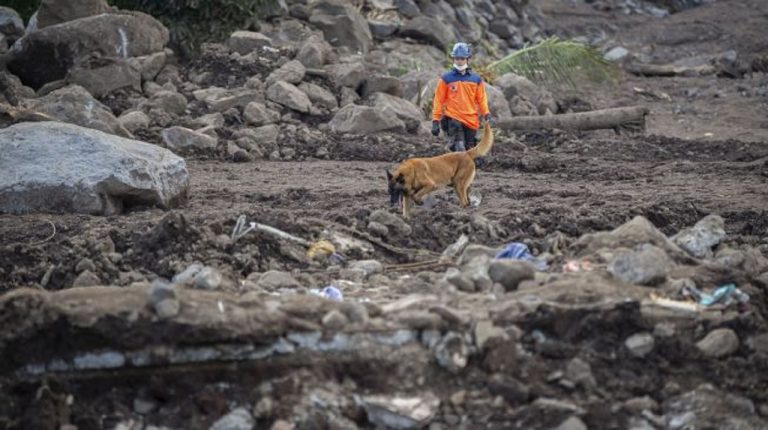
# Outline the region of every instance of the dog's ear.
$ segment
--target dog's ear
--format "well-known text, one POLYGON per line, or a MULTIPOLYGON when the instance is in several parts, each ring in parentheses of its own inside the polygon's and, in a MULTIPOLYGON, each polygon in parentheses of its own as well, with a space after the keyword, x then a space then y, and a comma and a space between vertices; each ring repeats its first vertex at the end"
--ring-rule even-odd
POLYGON ((392 179, 392 173, 391 175, 390 171, 385 169, 387 177, 387 179, 388 181, 392 179))

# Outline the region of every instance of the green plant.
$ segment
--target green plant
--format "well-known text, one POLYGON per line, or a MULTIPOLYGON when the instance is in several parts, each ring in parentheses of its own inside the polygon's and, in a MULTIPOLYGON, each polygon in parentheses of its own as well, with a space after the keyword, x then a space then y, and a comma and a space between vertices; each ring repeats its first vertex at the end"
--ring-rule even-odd
POLYGON ((187 56, 199 50, 200 45, 205 42, 216 42, 225 40, 233 31, 252 28, 258 20, 262 18, 269 7, 273 7, 278 4, 278 0, 110 0, 110 3, 122 9, 142 11, 155 17, 168 27, 171 37, 171 44, 180 49, 182 54, 187 56))
POLYGON ((618 75, 618 70, 615 65, 606 61, 598 51, 586 45, 572 41, 561 40, 556 37, 551 37, 537 44, 527 45, 521 49, 499 60, 484 66, 488 74, 498 76, 508 72, 512 72, 523 76, 535 82, 557 86, 566 85, 576 89, 578 80, 586 79, 593 82, 614 81, 618 75))

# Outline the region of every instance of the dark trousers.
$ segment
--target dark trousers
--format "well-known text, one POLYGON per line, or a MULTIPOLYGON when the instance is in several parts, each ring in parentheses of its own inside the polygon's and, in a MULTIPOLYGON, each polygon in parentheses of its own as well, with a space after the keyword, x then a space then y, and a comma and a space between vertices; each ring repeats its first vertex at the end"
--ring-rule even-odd
POLYGON ((476 146, 477 142, 476 133, 477 135, 477 130, 468 127, 453 118, 447 117, 443 117, 441 121, 441 127, 444 133, 447 137, 450 144, 450 148, 452 152, 468 150, 476 146))

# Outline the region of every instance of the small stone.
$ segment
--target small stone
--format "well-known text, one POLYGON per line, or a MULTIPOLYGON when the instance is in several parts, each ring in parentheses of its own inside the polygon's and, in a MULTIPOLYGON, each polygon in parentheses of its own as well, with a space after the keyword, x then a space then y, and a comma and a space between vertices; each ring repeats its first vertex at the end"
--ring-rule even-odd
POLYGON ((212 290, 217 288, 221 285, 223 277, 219 271, 211 267, 206 266, 201 269, 194 277, 193 282, 194 287, 199 289, 212 290))
POLYGON ((349 267, 350 269, 354 269, 361 270, 368 276, 374 274, 383 272, 383 267, 382 263, 376 260, 360 260, 356 261, 350 262, 349 267))
POLYGON ((468 359, 470 351, 468 346, 462 334, 452 332, 448 332, 435 346, 434 351, 438 364, 450 372, 456 374, 468 364, 468 359))
POLYGON ((588 428, 584 422, 579 418, 575 416, 571 416, 560 424, 555 430, 587 430, 588 428))
POLYGON ((346 302, 341 305, 341 310, 344 314, 351 322, 356 323, 363 323, 369 320, 369 313, 368 309, 364 304, 356 302, 346 302))
POLYGON ((621 253, 612 260, 608 267, 609 272, 622 281, 631 284, 652 286, 664 281, 668 273, 670 265, 669 258, 661 248, 648 244, 640 246, 640 249, 621 253))
POLYGON ((654 327, 653 335, 657 337, 666 338, 673 337, 676 333, 676 328, 673 323, 665 322, 659 322, 654 327))
POLYGON ((652 412, 657 410, 659 406, 655 400, 648 396, 643 396, 630 399, 624 402, 624 408, 627 410, 638 414, 645 410, 652 411, 652 412))
POLYGON ((625 345, 633 356, 640 358, 644 357, 654 349, 655 343, 653 336, 649 333, 638 333, 631 336, 625 340, 625 345))
POLYGON ((626 48, 619 46, 613 48, 604 54, 604 58, 608 61, 619 61, 625 58, 629 53, 629 52, 626 48))
POLYGON ((488 273, 491 281, 500 283, 506 291, 513 291, 517 289, 520 282, 534 278, 535 270, 534 266, 526 262, 506 259, 498 259, 491 261, 488 269, 488 273))
POLYGON ((208 430, 252 430, 254 426, 254 420, 250 413, 244 408, 240 407, 240 408, 235 409, 215 422, 213 424, 208 430))
POLYGON ((699 350, 706 356, 716 358, 721 358, 732 354, 738 350, 739 346, 739 339, 737 335, 733 330, 726 328, 720 328, 712 331, 696 344, 699 350))
POLYGON ((79 273, 83 272, 87 270, 91 272, 96 272, 97 268, 93 261, 89 258, 84 258, 75 266, 75 271, 79 273))
POLYGON ((155 409, 156 405, 154 401, 145 399, 135 398, 133 402, 133 408, 135 412, 139 414, 144 415, 150 412, 155 409))
POLYGON ((385 237, 389 235, 389 231, 387 227, 383 224, 375 221, 370 221, 367 228, 370 232, 381 237, 385 237))
POLYGON ((712 257, 712 248, 719 243, 726 237, 724 221, 719 215, 711 214, 702 219, 692 227, 683 230, 671 238, 675 243, 691 255, 698 258, 708 258, 712 257))
POLYGON ((468 292, 475 292, 475 284, 470 277, 459 270, 455 268, 450 268, 446 273, 445 277, 446 281, 453 285, 461 291, 468 292))
POLYGON ((294 425, 286 420, 278 419, 272 425, 270 429, 271 430, 294 430, 294 425))
POLYGON ((496 338, 508 339, 509 337, 503 328, 495 326, 492 321, 486 320, 476 322, 474 331, 475 341, 477 348, 482 350, 489 339, 496 338))
POLYGON ((466 390, 459 390, 450 396, 450 402, 455 406, 461 406, 465 403, 467 394, 466 390))
POLYGON ((567 364, 565 372, 565 376, 576 383, 588 388, 596 387, 597 385, 596 381, 591 370, 591 367, 589 363, 577 357, 576 357, 567 364))
POLYGON ((168 299, 176 299, 176 293, 174 284, 169 283, 164 280, 159 278, 152 282, 152 284, 148 294, 149 303, 153 305, 163 300, 168 299))
POLYGON ((174 317, 179 314, 180 308, 180 304, 178 300, 174 299, 164 299, 154 304, 154 309, 157 316, 162 319, 166 319, 174 317))
POLYGON ((73 282, 72 287, 85 287, 96 286, 101 285, 102 282, 98 276, 89 270, 85 270, 77 276, 73 282))
POLYGON ((341 312, 337 310, 331 310, 322 318, 322 322, 323 326, 331 330, 337 330, 341 329, 346 326, 349 322, 348 318, 341 312))

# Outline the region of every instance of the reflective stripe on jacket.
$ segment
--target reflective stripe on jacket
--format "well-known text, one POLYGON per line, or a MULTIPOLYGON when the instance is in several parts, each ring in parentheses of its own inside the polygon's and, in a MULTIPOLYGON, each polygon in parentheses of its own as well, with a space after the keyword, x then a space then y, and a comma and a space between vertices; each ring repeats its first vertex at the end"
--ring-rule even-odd
POLYGON ((433 103, 433 120, 440 120, 442 115, 455 119, 471 129, 478 129, 480 125, 478 113, 483 116, 489 113, 488 103, 484 84, 481 78, 469 70, 463 75, 454 68, 443 74, 438 83, 433 103))

